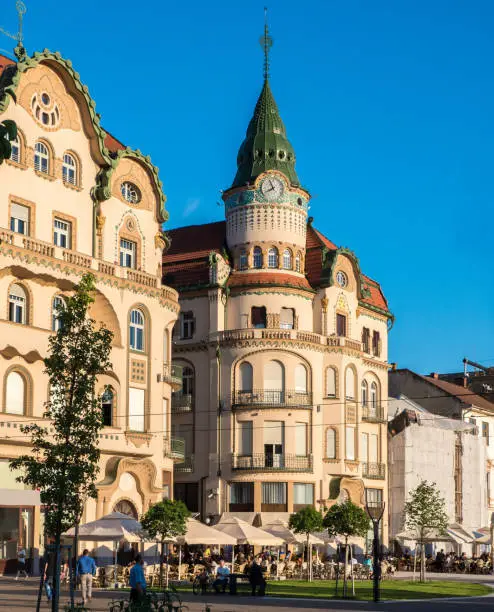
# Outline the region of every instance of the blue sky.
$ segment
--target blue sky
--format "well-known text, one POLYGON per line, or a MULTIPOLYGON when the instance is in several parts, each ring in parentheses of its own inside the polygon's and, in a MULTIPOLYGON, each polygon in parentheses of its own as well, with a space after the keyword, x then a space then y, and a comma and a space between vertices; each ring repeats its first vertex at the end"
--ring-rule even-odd
MULTIPOLYGON (((491 0, 420 0, 395 2, 388 0, 272 0, 269 4, 271 31, 275 42, 272 53, 272 87, 298 160, 297 168, 300 179, 313 195, 311 210, 316 226, 336 243, 354 249, 365 273, 381 282, 397 321, 390 335, 390 360, 421 372, 460 370, 463 356, 494 366, 494 188, 493 184, 494 78, 492 73, 494 4, 491 0)), ((26 0, 25 35, 29 53, 46 47, 71 59, 97 104, 104 127, 124 142, 151 155, 164 183, 170 214, 169 227, 222 219, 219 190, 229 186, 234 176, 236 155, 262 84, 262 54, 257 40, 262 33, 264 0, 163 2, 156 0, 139 3, 127 0, 112 3, 90 0, 74 3, 26 0)), ((14 0, 2 0, 1 25, 15 30, 14 0)), ((10 40, 0 36, 0 47, 10 48, 10 40)))

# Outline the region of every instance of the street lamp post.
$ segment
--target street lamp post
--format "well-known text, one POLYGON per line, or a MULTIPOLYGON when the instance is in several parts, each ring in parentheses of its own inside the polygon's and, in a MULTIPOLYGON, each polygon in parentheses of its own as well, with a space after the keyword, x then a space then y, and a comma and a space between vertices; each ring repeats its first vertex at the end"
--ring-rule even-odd
POLYGON ((379 530, 379 525, 383 515, 385 507, 384 502, 370 499, 367 490, 366 492, 366 509, 369 516, 372 521, 374 534, 373 541, 373 596, 374 602, 379 602, 380 598, 380 584, 381 570, 380 553, 379 530))

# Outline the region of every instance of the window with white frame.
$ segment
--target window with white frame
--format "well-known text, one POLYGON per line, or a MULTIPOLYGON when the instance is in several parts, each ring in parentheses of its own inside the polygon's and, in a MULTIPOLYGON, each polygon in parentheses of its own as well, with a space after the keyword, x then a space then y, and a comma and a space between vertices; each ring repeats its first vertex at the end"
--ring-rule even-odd
POLYGON ((288 308, 282 307, 280 311, 280 329, 294 329, 294 324, 295 314, 293 308, 288 308))
POLYGON ((362 407, 367 406, 368 400, 368 384, 366 380, 363 380, 361 384, 361 403, 362 407))
POLYGON ((296 272, 301 272, 301 253, 299 252, 297 252, 295 259, 295 268, 296 272))
POLYGON ((9 321, 22 324, 27 324, 27 295, 25 290, 20 284, 14 284, 10 286, 9 297, 9 321))
POLYGON ((194 315, 192 311, 189 311, 181 313, 181 339, 190 339, 194 336, 195 330, 195 319, 194 315))
POLYGON ((296 393, 299 393, 303 394, 307 393, 307 368, 302 364, 297 364, 295 367, 295 389, 296 393))
POLYGON ((47 174, 49 173, 49 152, 48 148, 44 143, 40 142, 36 142, 35 146, 34 159, 34 167, 36 171, 41 172, 47 174))
POLYGON ((251 456, 253 451, 253 421, 243 421, 238 423, 238 454, 242 456, 251 456))
POLYGON ((129 429, 133 431, 143 432, 145 429, 145 392, 143 389, 129 388, 129 399, 128 422, 129 429))
POLYGON ((17 136, 14 141, 11 142, 11 151, 10 160, 17 163, 20 163, 21 159, 21 147, 19 139, 19 136, 17 136))
POLYGON ((189 395, 193 397, 195 392, 195 376, 194 369, 189 366, 184 366, 182 372, 182 393, 185 395, 189 395))
POLYGON ((71 238, 72 230, 71 223, 67 221, 63 220, 59 218, 55 218, 54 221, 54 230, 53 228, 54 244, 55 246, 67 249, 71 249, 71 238))
POLYGON ((289 249, 285 249, 283 253, 283 268, 286 269, 291 270, 292 268, 292 253, 289 249))
POLYGON ((25 235, 29 235, 29 230, 30 208, 26 206, 14 202, 11 204, 10 219, 10 230, 17 233, 25 235))
POLYGON ((141 193, 139 189, 136 185, 132 183, 127 181, 122 183, 121 188, 121 193, 124 199, 128 202, 134 204, 138 204, 141 200, 141 193))
POLYGON ((101 402, 102 416, 103 426, 111 427, 113 424, 114 402, 115 398, 115 394, 113 389, 111 386, 107 386, 104 391, 101 397, 101 402))
POLYGON ((136 256, 137 246, 135 242, 126 239, 120 238, 120 266, 128 268, 136 269, 136 256))
POLYGON ((131 349, 138 351, 144 351, 144 329, 145 321, 143 313, 138 309, 133 309, 130 314, 129 337, 129 345, 131 349))
POLYGON ((336 459, 336 431, 332 428, 328 428, 326 431, 326 457, 329 459, 336 459))
POLYGON ((278 250, 274 247, 269 249, 268 254, 268 267, 271 268, 278 268, 278 250))
POLYGON ((68 183, 75 185, 77 184, 77 165, 74 156, 68 153, 65 153, 63 159, 62 174, 63 182, 68 183))
POLYGON ((263 265, 263 258, 262 249, 259 247, 255 247, 253 251, 253 267, 257 269, 261 269, 263 265))
POLYGON ((348 460, 355 460, 356 456, 355 449, 355 427, 349 426, 345 426, 345 458, 348 460))
POLYGON ((6 384, 5 407, 5 412, 9 414, 23 415, 25 411, 26 385, 25 379, 18 371, 11 371, 7 377, 6 384))
POLYGON ((314 504, 314 485, 309 483, 293 483, 293 500, 294 506, 306 506, 314 504))
POLYGON ((52 331, 57 331, 62 328, 61 313, 66 306, 65 300, 60 296, 55 296, 52 302, 52 331))
POLYGON ((347 367, 345 373, 345 397, 348 399, 355 400, 355 375, 354 371, 351 367, 347 367))
POLYGON ((376 383, 372 382, 370 389, 370 403, 371 407, 375 410, 377 408, 378 402, 378 388, 376 383))
POLYGON ((328 367, 326 370, 326 397, 336 397, 336 370, 332 367, 328 367))

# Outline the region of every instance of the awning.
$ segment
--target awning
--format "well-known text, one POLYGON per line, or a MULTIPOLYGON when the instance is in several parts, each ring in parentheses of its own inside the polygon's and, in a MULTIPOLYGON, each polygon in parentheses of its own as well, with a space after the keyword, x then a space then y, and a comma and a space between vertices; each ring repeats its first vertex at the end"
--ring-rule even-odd
POLYGON ((41 504, 39 491, 28 490, 0 489, 0 506, 17 507, 27 507, 40 506, 41 504))

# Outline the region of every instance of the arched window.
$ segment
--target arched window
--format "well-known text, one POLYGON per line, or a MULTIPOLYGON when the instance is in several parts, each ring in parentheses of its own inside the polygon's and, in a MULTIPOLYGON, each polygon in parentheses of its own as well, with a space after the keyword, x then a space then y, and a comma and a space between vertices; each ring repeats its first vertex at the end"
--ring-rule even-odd
POLYGON ((183 368, 182 381, 182 394, 187 395, 194 396, 194 370, 190 366, 186 366, 183 368))
POLYGON ((295 259, 295 268, 296 272, 301 272, 301 253, 299 252, 297 252, 295 259))
POLYGON ((257 269, 258 269, 262 268, 263 264, 263 258, 262 249, 259 247, 255 247, 253 253, 253 267, 257 269))
POLYGON ((63 182, 72 184, 73 185, 77 185, 77 165, 74 156, 65 152, 63 160, 62 173, 63 182))
POLYGON ((5 412, 11 414, 22 415, 25 413, 26 399, 26 382, 24 377, 17 371, 12 371, 7 375, 6 386, 6 397, 5 412))
POLYGON ((50 159, 48 147, 44 143, 40 142, 36 142, 35 146, 34 161, 34 169, 39 172, 47 174, 49 173, 50 159))
POLYGON ((303 394, 307 393, 307 371, 306 367, 302 364, 297 364, 295 368, 295 389, 296 393, 303 393, 303 394))
POLYGON ((134 184, 127 181, 122 183, 121 188, 121 193, 124 199, 128 202, 134 204, 138 204, 141 200, 141 193, 138 187, 134 184))
POLYGON ((144 316, 142 312, 137 309, 133 309, 130 315, 129 338, 129 344, 131 349, 138 351, 144 351, 144 316))
POLYGON ((65 300, 59 296, 55 296, 52 302, 52 330, 57 331, 61 328, 62 324, 60 316, 60 313, 66 306, 65 300))
POLYGON ((377 408, 378 402, 378 388, 376 383, 372 382, 370 390, 370 403, 371 407, 375 410, 377 408))
POLYGON ((14 141, 11 142, 11 151, 10 160, 17 163, 20 163, 21 159, 21 146, 19 136, 17 136, 14 141))
POLYGON ((284 366, 278 361, 273 360, 268 362, 264 365, 264 388, 265 402, 275 404, 284 402, 284 387, 285 383, 284 378, 284 366))
POLYGON ((345 398, 355 400, 355 375, 354 371, 351 367, 347 367, 345 374, 345 398))
POLYGON ((239 266, 240 270, 244 270, 247 269, 248 265, 248 258, 247 253, 243 251, 243 252, 240 253, 239 262, 239 266))
POLYGON ((278 268, 278 250, 274 247, 269 249, 268 254, 268 267, 271 268, 278 268))
POLYGON ((361 403, 362 407, 367 406, 368 400, 368 384, 366 380, 363 380, 361 384, 361 403))
POLYGON ((25 290, 20 284, 14 284, 10 286, 9 297, 9 320, 16 323, 25 324, 27 323, 27 295, 25 290))
POLYGON ((239 367, 239 391, 245 393, 252 393, 253 387, 253 370, 252 365, 248 362, 242 362, 239 367))
POLYGON ((289 249, 285 249, 283 253, 283 268, 286 269, 291 270, 292 268, 292 253, 289 249))
POLYGON ((326 370, 326 393, 327 397, 336 397, 336 370, 332 367, 328 367, 326 370))
POLYGON ((115 394, 113 389, 111 386, 107 386, 101 397, 102 418, 103 422, 103 426, 112 426, 113 424, 114 407, 115 399, 115 394))
POLYGON ((332 428, 328 428, 326 431, 326 458, 331 459, 336 459, 337 453, 337 437, 336 430, 332 428))
POLYGON ((126 515, 136 520, 138 519, 138 513, 136 508, 133 503, 127 500, 121 500, 113 507, 113 512, 118 512, 126 515))

